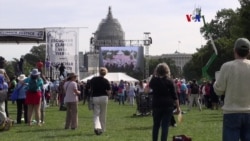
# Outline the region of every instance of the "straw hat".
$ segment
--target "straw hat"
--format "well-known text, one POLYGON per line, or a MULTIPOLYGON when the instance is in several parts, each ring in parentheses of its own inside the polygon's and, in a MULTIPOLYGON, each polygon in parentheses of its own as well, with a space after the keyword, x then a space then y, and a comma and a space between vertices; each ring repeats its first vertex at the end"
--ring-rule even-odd
POLYGON ((20 81, 22 81, 27 78, 25 75, 26 74, 21 74, 20 77, 19 75, 17 79, 20 81))

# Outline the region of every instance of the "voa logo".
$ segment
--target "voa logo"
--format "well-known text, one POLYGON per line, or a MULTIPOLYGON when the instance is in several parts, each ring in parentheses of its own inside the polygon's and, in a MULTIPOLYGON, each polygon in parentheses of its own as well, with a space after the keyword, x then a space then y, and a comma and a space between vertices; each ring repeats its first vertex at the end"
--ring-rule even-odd
POLYGON ((200 22, 201 16, 201 8, 195 8, 195 11, 194 9, 193 14, 186 14, 186 18, 188 22, 194 21, 195 22, 200 22))

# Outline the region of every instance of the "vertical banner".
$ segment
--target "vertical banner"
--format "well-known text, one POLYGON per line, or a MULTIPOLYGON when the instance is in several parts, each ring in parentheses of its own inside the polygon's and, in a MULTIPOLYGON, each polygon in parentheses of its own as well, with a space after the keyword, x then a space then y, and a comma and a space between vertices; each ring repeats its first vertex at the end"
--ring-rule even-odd
POLYGON ((58 27, 54 28, 46 28, 46 58, 47 58, 51 61, 51 65, 53 69, 56 74, 54 74, 53 78, 58 78, 59 76, 58 75, 59 71, 58 69, 61 63, 63 63, 64 64, 66 73, 70 73, 75 72, 73 73, 79 74, 79 59, 78 55, 79 45, 79 28, 63 28, 58 27))

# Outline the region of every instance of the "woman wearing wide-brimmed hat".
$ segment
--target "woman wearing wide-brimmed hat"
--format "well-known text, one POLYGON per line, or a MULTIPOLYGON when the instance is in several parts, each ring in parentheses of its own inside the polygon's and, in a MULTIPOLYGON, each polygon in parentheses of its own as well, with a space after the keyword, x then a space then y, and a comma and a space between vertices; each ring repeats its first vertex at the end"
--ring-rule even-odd
POLYGON ((28 106, 28 122, 30 126, 31 124, 32 114, 34 110, 35 114, 35 118, 38 126, 39 124, 40 126, 40 117, 41 113, 40 112, 41 103, 42 91, 41 93, 43 86, 43 81, 40 77, 40 71, 39 73, 38 69, 33 69, 30 73, 30 77, 26 78, 23 82, 27 84, 27 89, 25 102, 28 106), (36 84, 36 89, 34 90, 33 84, 36 84))
POLYGON ((71 128, 73 130, 77 128, 78 124, 78 96, 80 95, 80 91, 77 88, 77 82, 76 84, 77 75, 73 74, 75 73, 70 73, 68 76, 67 81, 65 82, 63 87, 65 92, 64 102, 66 105, 67 109, 66 116, 65 129, 67 129, 71 128))
POLYGON ((18 83, 16 87, 14 88, 17 89, 18 89, 18 94, 16 102, 17 104, 17 117, 16 122, 17 120, 17 124, 21 124, 22 112, 23 110, 24 112, 24 119, 25 123, 28 123, 28 108, 26 102, 25 104, 26 94, 26 85, 23 84, 23 82, 27 77, 26 78, 25 74, 21 74, 17 79, 18 79, 18 83))

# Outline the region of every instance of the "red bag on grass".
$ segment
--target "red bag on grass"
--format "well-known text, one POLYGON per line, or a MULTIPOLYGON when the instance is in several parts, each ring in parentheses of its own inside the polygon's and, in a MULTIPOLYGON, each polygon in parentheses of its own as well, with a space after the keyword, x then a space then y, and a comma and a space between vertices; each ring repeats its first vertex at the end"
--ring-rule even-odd
POLYGON ((192 139, 191 138, 184 135, 175 135, 177 136, 173 136, 173 141, 192 141, 192 139))

